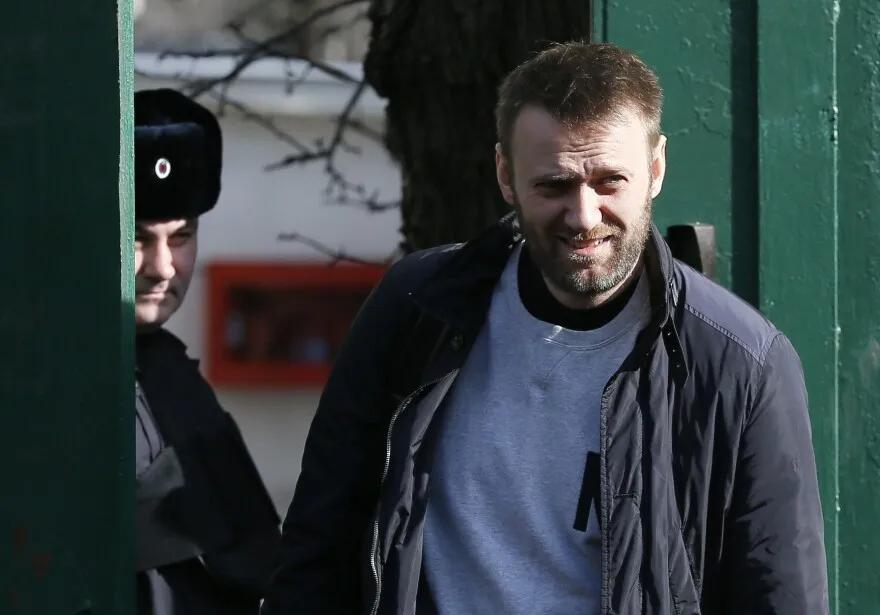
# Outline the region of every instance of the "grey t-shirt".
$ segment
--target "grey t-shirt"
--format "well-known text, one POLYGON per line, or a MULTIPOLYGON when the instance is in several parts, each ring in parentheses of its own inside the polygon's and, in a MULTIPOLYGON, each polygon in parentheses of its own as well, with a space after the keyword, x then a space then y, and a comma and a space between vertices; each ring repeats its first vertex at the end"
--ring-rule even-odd
POLYGON ((516 274, 521 246, 513 254, 494 293, 487 321, 452 389, 444 410, 431 483, 424 541, 424 570, 433 605, 440 615, 499 614, 509 615, 598 614, 600 607, 601 538, 594 504, 590 509, 585 531, 574 528, 588 453, 600 451, 599 425, 601 397, 605 386, 634 347, 637 334, 649 321, 649 293, 644 276, 624 309, 608 324, 596 330, 574 331, 534 319, 521 302, 516 274))

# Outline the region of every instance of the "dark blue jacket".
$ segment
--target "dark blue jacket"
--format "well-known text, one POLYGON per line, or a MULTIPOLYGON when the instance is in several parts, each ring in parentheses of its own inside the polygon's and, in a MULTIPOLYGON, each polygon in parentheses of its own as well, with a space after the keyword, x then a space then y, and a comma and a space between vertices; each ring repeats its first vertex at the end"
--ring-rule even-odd
POLYGON ((280 520, 235 421, 220 405, 213 391, 199 371, 198 362, 188 356, 184 344, 167 330, 137 336, 136 350, 138 378, 145 392, 158 428, 166 444, 174 449, 181 465, 185 484, 164 497, 156 510, 160 523, 200 547, 203 555, 158 567, 158 574, 171 591, 168 602, 156 602, 144 572, 137 574, 137 614, 142 615, 256 615, 271 572, 276 565, 280 520))
MULTIPOLYGON (((823 525, 805 387, 799 358, 786 336, 743 300, 675 259, 655 227, 644 258, 651 285, 652 319, 621 369, 607 384, 602 403, 599 517, 603 534, 602 615, 826 615, 829 611, 823 525)), ((265 599, 262 615, 414 614, 420 584, 422 543, 433 443, 441 402, 484 322, 494 287, 520 234, 511 215, 475 241, 409 255, 391 269, 363 307, 336 362, 308 436, 299 481, 283 529, 283 562, 265 599)))

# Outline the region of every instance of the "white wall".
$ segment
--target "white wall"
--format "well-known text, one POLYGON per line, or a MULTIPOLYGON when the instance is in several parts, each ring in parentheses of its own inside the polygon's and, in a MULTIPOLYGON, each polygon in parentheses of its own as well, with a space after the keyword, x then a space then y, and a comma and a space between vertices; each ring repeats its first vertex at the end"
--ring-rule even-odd
MULTIPOLYGON (((299 29, 297 52, 322 60, 360 61, 365 54, 369 41, 370 23, 365 14, 366 4, 339 7, 336 0, 171 0, 134 0, 135 34, 135 49, 142 51, 214 51, 241 48, 244 40, 263 41, 306 21, 310 22, 309 28, 299 29), (235 33, 228 26, 232 23, 237 24, 235 33), (319 10, 322 17, 316 19, 319 10)), ((290 52, 294 50, 288 40, 286 50, 290 52)))
MULTIPOLYGON (((305 245, 278 241, 279 232, 295 231, 357 257, 380 260, 392 253, 398 244, 399 211, 373 214, 350 206, 324 204, 323 190, 328 183, 320 162, 268 172, 263 168, 293 152, 290 147, 265 130, 232 111, 220 119, 224 134, 224 166, 221 198, 215 209, 203 216, 199 232, 199 266, 184 304, 168 326, 186 342, 193 357, 205 356, 204 332, 207 309, 204 296, 204 266, 214 259, 270 260, 321 259, 321 255, 305 245)), ((299 473, 303 443, 319 397, 317 390, 263 391, 217 389, 218 397, 226 409, 235 417, 266 484, 283 517, 299 473)), ((365 183, 368 188, 379 190, 381 199, 393 200, 399 197, 399 175, 379 144, 351 133, 350 140, 362 149, 361 155, 341 154, 338 165, 350 180, 365 183)), ((335 127, 334 118, 275 118, 277 126, 303 143, 312 143, 319 137, 329 141, 335 127)), ((143 78, 137 84, 137 89, 161 85, 143 78)))

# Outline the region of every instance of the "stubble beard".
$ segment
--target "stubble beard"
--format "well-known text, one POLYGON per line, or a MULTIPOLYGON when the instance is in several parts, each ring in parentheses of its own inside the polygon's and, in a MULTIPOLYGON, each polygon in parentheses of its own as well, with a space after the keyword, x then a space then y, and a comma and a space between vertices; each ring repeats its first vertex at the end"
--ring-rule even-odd
POLYGON ((615 234, 608 240, 613 242, 611 255, 602 259, 574 254, 560 255, 560 246, 555 236, 545 237, 523 219, 521 209, 517 200, 515 207, 530 256, 547 280, 563 292, 587 298, 603 295, 616 288, 630 275, 643 253, 650 233, 652 216, 652 199, 648 194, 642 214, 635 224, 626 229, 614 228, 615 234))

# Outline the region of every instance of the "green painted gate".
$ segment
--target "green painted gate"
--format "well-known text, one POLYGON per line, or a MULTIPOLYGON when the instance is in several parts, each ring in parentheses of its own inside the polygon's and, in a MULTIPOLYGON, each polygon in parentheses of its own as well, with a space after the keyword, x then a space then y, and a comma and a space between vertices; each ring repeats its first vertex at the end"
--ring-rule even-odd
MULTIPOLYGON (((659 226, 700 221, 716 225, 719 244, 719 280, 759 307, 788 333, 801 354, 810 392, 825 511, 834 614, 880 614, 880 348, 880 8, 876 0, 711 2, 704 0, 595 0, 595 39, 611 40, 637 51, 658 69, 667 92, 665 130, 670 136, 668 181, 656 208, 659 226)), ((132 29, 130 0, 119 0, 119 16, 98 2, 58 3, 36 0, 6 6, 0 28, 4 64, 0 76, 0 247, 0 431, 3 435, 0 519, 0 614, 130 615, 132 600, 132 342, 132 29)))
POLYGON ((132 165, 132 29, 130 0, 121 0, 119 16, 111 3, 32 0, 4 3, 0 25, 0 355, 0 490, 0 612, 4 615, 131 615, 133 608, 133 400, 132 165))
POLYGON ((717 226, 719 280, 754 304, 790 335, 802 358, 809 391, 825 513, 833 614, 880 615, 880 377, 880 4, 877 0, 711 1, 703 0, 594 0, 594 39, 615 42, 636 51, 658 70, 666 91, 664 131, 669 135, 667 179, 655 209, 658 226, 701 221, 717 226))

